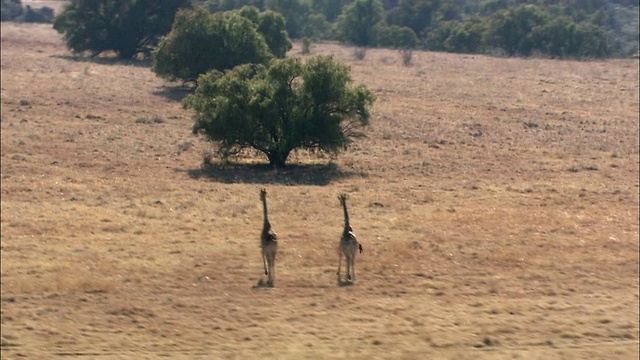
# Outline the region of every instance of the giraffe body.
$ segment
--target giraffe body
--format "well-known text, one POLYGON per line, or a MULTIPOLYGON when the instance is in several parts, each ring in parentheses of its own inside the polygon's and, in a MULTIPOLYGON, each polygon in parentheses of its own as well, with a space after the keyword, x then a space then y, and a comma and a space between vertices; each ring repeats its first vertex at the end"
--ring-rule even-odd
POLYGON ((345 221, 345 226, 341 238, 339 246, 339 264, 337 273, 339 284, 341 280, 340 278, 341 272, 342 257, 344 254, 346 262, 347 281, 355 281, 355 259, 358 252, 363 253, 363 246, 358 242, 357 238, 351 226, 350 225, 348 212, 346 202, 347 197, 344 193, 338 197, 343 208, 345 221))
POLYGON ((266 190, 261 188, 261 198, 263 205, 264 220, 261 235, 261 246, 263 261, 265 275, 267 275, 267 280, 266 285, 270 287, 274 287, 274 275, 275 261, 277 249, 277 235, 273 229, 268 219, 266 199, 266 190))

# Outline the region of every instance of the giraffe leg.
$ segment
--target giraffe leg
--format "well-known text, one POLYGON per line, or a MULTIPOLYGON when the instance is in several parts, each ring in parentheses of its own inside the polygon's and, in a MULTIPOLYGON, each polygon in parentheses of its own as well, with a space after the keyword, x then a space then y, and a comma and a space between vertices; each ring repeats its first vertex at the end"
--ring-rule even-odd
POLYGON ((355 273, 355 252, 354 255, 352 258, 352 263, 351 267, 352 275, 352 281, 355 281, 356 278, 355 273))
POLYGON ((348 256, 346 257, 347 273, 347 280, 351 281, 352 280, 352 276, 351 271, 352 271, 351 267, 352 261, 352 257, 348 256))
POLYGON ((267 285, 271 287, 273 287, 274 280, 273 277, 274 276, 273 271, 273 266, 271 262, 269 262, 269 272, 267 281, 267 285))
POLYGON ((269 273, 267 269, 267 261, 266 257, 265 250, 266 249, 262 248, 262 256, 263 260, 264 270, 265 275, 268 275, 269 273))
POLYGON ((274 286, 275 278, 275 248, 271 254, 270 253, 269 270, 269 286, 273 287, 274 286))
POLYGON ((339 251, 339 264, 337 272, 338 280, 339 282, 340 278, 341 268, 342 257, 342 253, 343 252, 339 251))

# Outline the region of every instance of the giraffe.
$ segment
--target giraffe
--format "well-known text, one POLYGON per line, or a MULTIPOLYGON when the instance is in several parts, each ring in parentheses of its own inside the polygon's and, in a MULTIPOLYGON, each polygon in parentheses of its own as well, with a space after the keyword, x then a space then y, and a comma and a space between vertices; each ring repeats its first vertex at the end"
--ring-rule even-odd
POLYGON ((363 251, 363 247, 357 240, 355 233, 350 225, 348 212, 346 202, 347 196, 345 193, 338 196, 341 205, 342 205, 344 213, 345 223, 344 229, 341 238, 339 248, 339 264, 337 273, 338 277, 338 281, 340 284, 340 277, 342 258, 343 253, 346 259, 347 275, 347 281, 355 281, 355 259, 358 249, 361 254, 363 251))
POLYGON ((261 234, 261 246, 265 275, 267 275, 267 281, 266 285, 270 287, 274 287, 274 270, 277 247, 277 235, 272 228, 268 219, 266 199, 266 190, 261 188, 260 195, 263 206, 263 211, 264 217, 263 228, 261 234))

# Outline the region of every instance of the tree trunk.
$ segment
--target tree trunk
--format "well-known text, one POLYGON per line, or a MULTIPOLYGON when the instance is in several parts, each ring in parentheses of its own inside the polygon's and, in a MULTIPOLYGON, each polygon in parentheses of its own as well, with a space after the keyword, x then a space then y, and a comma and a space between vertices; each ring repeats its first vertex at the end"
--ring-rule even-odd
POLYGON ((122 43, 116 51, 117 54, 119 59, 124 60, 129 60, 133 58, 137 53, 138 49, 135 43, 122 43))
POLYGON ((272 151, 267 154, 269 161, 269 165, 273 167, 280 168, 284 168, 286 163, 286 161, 290 152, 290 150, 286 151, 282 151, 280 152, 276 151, 272 151))

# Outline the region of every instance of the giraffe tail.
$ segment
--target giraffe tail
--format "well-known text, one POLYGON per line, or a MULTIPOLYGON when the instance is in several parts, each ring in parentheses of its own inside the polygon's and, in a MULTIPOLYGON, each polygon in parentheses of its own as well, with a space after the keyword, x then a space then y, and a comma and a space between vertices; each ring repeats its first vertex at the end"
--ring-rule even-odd
POLYGON ((359 252, 362 253, 363 253, 363 247, 360 243, 358 244, 359 248, 359 252))

